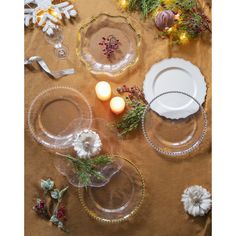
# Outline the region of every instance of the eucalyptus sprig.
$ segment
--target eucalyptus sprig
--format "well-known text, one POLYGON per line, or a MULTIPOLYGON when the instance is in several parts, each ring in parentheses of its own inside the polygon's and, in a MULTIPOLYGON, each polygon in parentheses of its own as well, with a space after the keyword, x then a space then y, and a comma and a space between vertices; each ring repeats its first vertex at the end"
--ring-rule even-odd
POLYGON ((88 187, 92 182, 92 178, 94 177, 100 180, 102 180, 105 178, 102 173, 97 169, 108 164, 112 163, 112 157, 106 154, 97 156, 96 157, 84 159, 80 158, 76 158, 70 155, 66 155, 58 153, 57 154, 59 155, 67 158, 67 160, 71 162, 73 166, 80 183, 85 187, 88 187))

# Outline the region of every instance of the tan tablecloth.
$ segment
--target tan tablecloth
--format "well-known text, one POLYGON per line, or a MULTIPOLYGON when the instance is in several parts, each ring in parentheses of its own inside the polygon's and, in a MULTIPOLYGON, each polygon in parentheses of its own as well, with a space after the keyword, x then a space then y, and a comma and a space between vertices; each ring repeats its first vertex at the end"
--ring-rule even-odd
MULTIPOLYGON (((143 47, 140 67, 136 71, 129 74, 121 81, 115 81, 111 83, 113 90, 120 84, 135 85, 141 86, 145 75, 153 63, 157 62, 164 58, 173 57, 180 57, 190 61, 199 67, 205 77, 208 88, 205 108, 208 114, 209 121, 207 137, 204 142, 194 156, 186 160, 171 160, 162 157, 148 146, 140 132, 133 138, 126 142, 133 155, 128 157, 139 167, 143 174, 146 182, 146 193, 144 203, 137 215, 131 221, 117 225, 102 225, 89 218, 83 211, 78 199, 77 189, 71 186, 65 199, 68 219, 67 226, 70 230, 70 235, 93 236, 109 236, 113 235, 136 236, 206 236, 211 234, 211 217, 210 213, 206 217, 194 218, 189 216, 184 212, 180 197, 183 191, 187 186, 196 184, 204 186, 211 191, 211 45, 209 41, 202 39, 192 42, 189 45, 170 49, 167 40, 156 39, 156 30, 151 20, 143 22, 138 14, 134 13, 132 17, 137 20, 138 27, 142 30, 143 47)), ((72 23, 66 22, 64 43, 69 47, 70 54, 69 61, 57 60, 54 55, 52 46, 48 44, 40 30, 36 29, 32 31, 26 30, 25 35, 25 56, 38 55, 45 59, 52 70, 59 70, 65 68, 76 67, 78 73, 71 76, 65 77, 58 81, 51 80, 45 73, 38 71, 32 72, 27 69, 25 71, 25 108, 26 115, 29 106, 34 97, 41 91, 49 87, 58 86, 71 86, 85 94, 93 109, 94 115, 112 121, 114 117, 106 106, 95 98, 94 87, 97 81, 93 76, 88 73, 78 59, 75 53, 77 31, 80 23, 90 17, 103 12, 115 15, 122 14, 112 0, 80 0, 75 4, 80 17, 72 23)), ((32 139, 26 124, 25 141, 25 228, 27 236, 40 236, 65 235, 59 230, 40 218, 32 211, 33 200, 37 195, 40 178, 52 177, 59 188, 68 184, 66 179, 58 173, 53 164, 52 155, 32 139)))

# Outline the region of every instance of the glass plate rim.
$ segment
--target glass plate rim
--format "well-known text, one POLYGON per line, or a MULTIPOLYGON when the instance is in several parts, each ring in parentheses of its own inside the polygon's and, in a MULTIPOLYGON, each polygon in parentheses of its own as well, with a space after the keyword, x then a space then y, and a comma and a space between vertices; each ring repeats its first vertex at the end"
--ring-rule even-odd
POLYGON ((154 149, 158 152, 164 155, 173 157, 176 156, 183 156, 190 153, 200 146, 205 137, 207 132, 207 127, 208 123, 207 118, 207 114, 202 105, 193 97, 187 93, 180 91, 166 91, 168 92, 164 92, 156 96, 152 99, 150 103, 147 104, 142 117, 142 128, 143 134, 148 144, 154 149), (203 125, 203 129, 200 136, 196 142, 188 148, 182 151, 176 151, 170 152, 172 151, 166 151, 154 144, 149 137, 145 128, 145 117, 147 112, 151 106, 152 102, 153 102, 158 98, 162 96, 167 94, 171 94, 172 93, 176 93, 180 94, 185 95, 194 100, 199 106, 199 108, 203 115, 204 124, 203 125))
POLYGON ((141 198, 138 204, 137 205, 127 216, 116 219, 111 219, 111 220, 103 218, 99 216, 93 211, 88 208, 83 198, 83 192, 85 191, 84 188, 78 188, 78 193, 80 202, 84 211, 92 218, 99 222, 104 223, 112 224, 117 223, 121 223, 127 221, 136 214, 142 205, 144 200, 145 194, 145 181, 143 176, 138 167, 130 160, 124 157, 122 157, 118 155, 114 155, 112 156, 120 158, 126 161, 134 167, 138 174, 141 180, 141 198))
MULTIPOLYGON (((74 88, 67 86, 55 86, 43 90, 33 99, 28 110, 28 117, 27 115, 28 120, 28 124, 29 130, 34 139, 43 146, 48 148, 44 143, 44 142, 37 138, 37 136, 34 131, 34 129, 30 121, 32 110, 35 104, 40 97, 49 92, 54 90, 61 89, 67 89, 72 91, 80 95, 83 99, 87 105, 88 106, 90 121, 90 125, 92 124, 93 114, 92 109, 88 101, 84 95, 80 92, 74 88)), ((63 149, 65 148, 59 147, 50 147, 53 149, 63 149)))
POLYGON ((106 75, 110 77, 117 77, 121 75, 127 70, 131 67, 135 65, 139 60, 141 51, 141 32, 140 32, 136 29, 135 28, 132 23, 131 17, 128 17, 120 15, 111 15, 107 13, 101 13, 94 17, 91 17, 87 22, 82 24, 79 29, 77 35, 77 40, 76 53, 79 58, 86 67, 89 72, 95 75, 106 75), (113 74, 109 72, 102 72, 93 70, 91 66, 82 56, 79 49, 81 48, 81 31, 85 28, 90 24, 102 16, 106 16, 114 18, 123 18, 132 29, 134 32, 136 36, 137 44, 136 52, 137 54, 136 58, 125 67, 120 70, 120 71, 113 74))

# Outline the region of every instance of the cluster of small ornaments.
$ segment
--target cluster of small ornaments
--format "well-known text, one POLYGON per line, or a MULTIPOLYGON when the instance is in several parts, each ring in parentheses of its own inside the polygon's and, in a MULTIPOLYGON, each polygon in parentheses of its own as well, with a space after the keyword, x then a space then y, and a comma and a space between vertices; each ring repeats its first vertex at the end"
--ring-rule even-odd
POLYGON ((182 195, 181 202, 183 202, 184 208, 187 213, 195 217, 198 216, 203 216, 208 213, 211 208, 212 201, 211 198, 211 194, 204 188, 202 186, 194 185, 195 186, 191 186, 185 189, 183 194, 182 195))
POLYGON ((116 52, 119 48, 120 43, 119 39, 118 39, 114 36, 112 35, 107 36, 109 37, 102 37, 102 41, 98 43, 102 47, 102 51, 105 56, 109 59, 113 56, 114 56, 115 50, 116 52))
POLYGON ((77 15, 77 11, 75 10, 73 5, 70 2, 66 1, 63 2, 58 4, 54 4, 53 5, 52 0, 25 0, 24 3, 25 8, 24 9, 24 23, 26 27, 28 27, 32 24, 33 24, 39 27, 42 27, 42 31, 49 35, 53 34, 53 32, 56 27, 60 22, 60 21, 64 16, 68 19, 77 15))

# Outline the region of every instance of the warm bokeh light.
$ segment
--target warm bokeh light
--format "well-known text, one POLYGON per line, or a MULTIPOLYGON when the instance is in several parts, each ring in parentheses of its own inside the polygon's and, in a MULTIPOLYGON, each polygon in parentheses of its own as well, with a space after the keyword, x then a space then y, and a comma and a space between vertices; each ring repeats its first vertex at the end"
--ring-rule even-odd
POLYGON ((123 9, 127 9, 128 7, 129 1, 127 0, 119 0, 118 2, 119 6, 123 9))
POLYGON ((189 41, 188 37, 186 32, 184 32, 180 34, 180 39, 181 43, 185 44, 186 43, 189 41))

